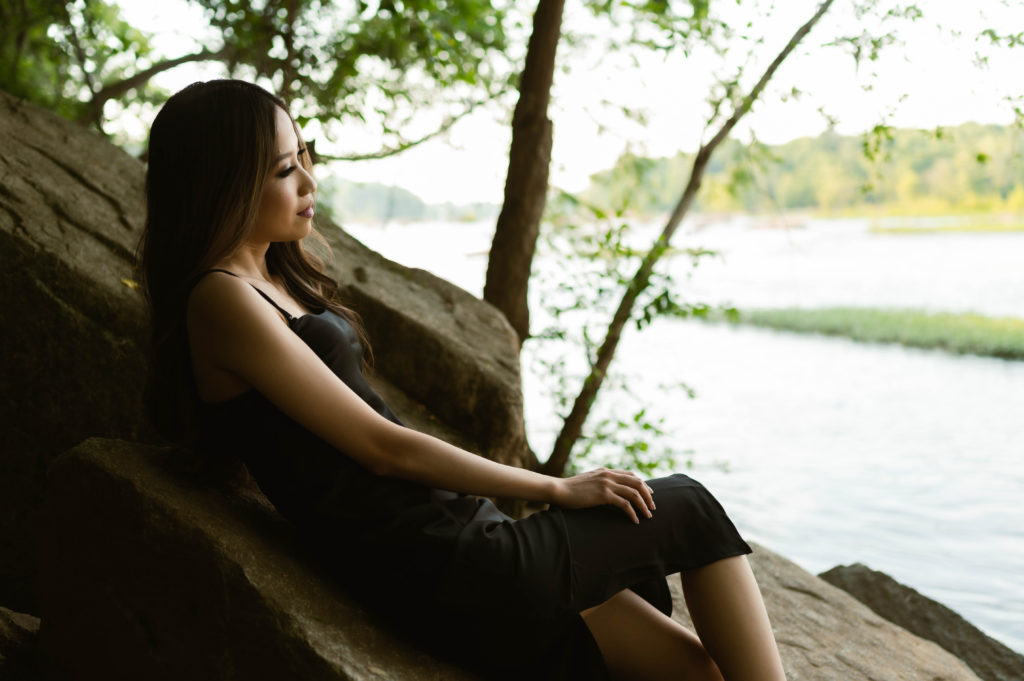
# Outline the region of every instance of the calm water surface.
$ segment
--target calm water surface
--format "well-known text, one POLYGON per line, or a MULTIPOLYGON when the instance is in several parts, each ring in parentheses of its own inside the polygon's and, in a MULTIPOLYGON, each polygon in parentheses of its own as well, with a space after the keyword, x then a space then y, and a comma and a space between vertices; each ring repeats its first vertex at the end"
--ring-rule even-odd
MULTIPOLYGON (((681 449, 692 450, 693 473, 718 495, 746 535, 817 573, 838 564, 863 562, 940 601, 1020 652, 1024 647, 1024 363, 762 330, 663 320, 641 334, 626 334, 616 361, 635 392, 663 397, 651 409, 664 417, 681 449), (683 380, 698 392, 693 401, 657 387, 669 378, 683 380)), ((689 266, 681 259, 670 265, 692 300, 751 307, 852 305, 978 312, 1024 318, 1024 234, 875 235, 864 220, 811 222, 801 229, 757 229, 740 220, 680 234, 676 244, 717 249, 721 256, 703 262, 688 279, 689 266)), ((430 270, 480 295, 492 225, 419 224, 348 228, 353 235, 394 260, 430 270)), ((545 452, 557 426, 533 376, 523 376, 531 444, 545 452)))

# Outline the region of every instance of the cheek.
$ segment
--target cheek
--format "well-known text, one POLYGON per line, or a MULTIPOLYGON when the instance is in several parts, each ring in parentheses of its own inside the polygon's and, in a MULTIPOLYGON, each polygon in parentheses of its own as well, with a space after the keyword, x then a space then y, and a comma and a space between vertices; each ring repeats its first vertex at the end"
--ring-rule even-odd
POLYGON ((269 188, 263 192, 260 205, 260 211, 265 212, 272 213, 280 209, 281 203, 281 192, 275 188, 271 189, 269 188))
POLYGON ((258 210, 257 222, 278 218, 285 207, 284 197, 282 192, 278 190, 267 188, 262 194, 258 210))

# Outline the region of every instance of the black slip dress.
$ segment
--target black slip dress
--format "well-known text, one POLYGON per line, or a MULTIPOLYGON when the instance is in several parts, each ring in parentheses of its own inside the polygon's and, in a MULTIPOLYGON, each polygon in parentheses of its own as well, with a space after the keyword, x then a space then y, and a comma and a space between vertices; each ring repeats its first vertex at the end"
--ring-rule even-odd
MULTIPOLYGON (((254 389, 226 401, 201 405, 199 452, 236 454, 276 509, 289 520, 360 599, 412 636, 446 657, 461 662, 488 678, 553 679, 608 679, 608 673, 598 648, 578 613, 629 587, 667 615, 673 609, 665 576, 751 551, 719 504, 705 488, 685 475, 649 480, 657 507, 652 518, 633 524, 621 510, 605 506, 579 510, 553 508, 517 521, 503 513, 488 499, 436 489, 400 479, 375 475, 289 418, 254 389)), ((284 316, 290 327, 342 381, 383 417, 402 423, 367 383, 361 369, 362 349, 354 330, 344 318, 328 310, 293 317, 257 287, 257 291, 284 316)))

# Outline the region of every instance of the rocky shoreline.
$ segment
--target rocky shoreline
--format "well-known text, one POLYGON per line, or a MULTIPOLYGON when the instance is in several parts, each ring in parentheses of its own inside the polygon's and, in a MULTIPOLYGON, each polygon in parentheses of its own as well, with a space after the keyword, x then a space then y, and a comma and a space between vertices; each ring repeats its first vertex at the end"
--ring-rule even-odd
MULTIPOLYGON (((39 572, 41 619, 0 608, 0 677, 11 680, 295 678, 364 681, 375 679, 470 679, 474 676, 430 655, 369 613, 310 556, 257 490, 246 486, 209 488, 191 484, 167 466, 168 451, 150 445, 94 438, 63 454, 52 464, 41 525, 39 572)), ((756 546, 751 561, 767 605, 789 678, 829 681, 877 681, 948 680, 1019 681, 1024 673, 1024 658, 981 632, 951 610, 880 573, 859 565, 837 567, 817 577, 764 547, 756 546)), ((690 626, 678 581, 671 580, 677 620, 690 626)))
MULTIPOLYGON (((1024 657, 983 633, 950 609, 881 573, 860 564, 839 566, 819 575, 822 579, 845 590, 888 621, 913 633, 934 642, 969 666, 982 681, 1018 681, 1024 677, 1024 657)), ((45 671, 48 667, 39 646, 40 618, 0 607, 0 677, 12 681, 43 681, 49 677, 45 671)))
MULTIPOLYGON (((290 678, 363 681, 375 679, 472 679, 470 674, 426 652, 370 613, 305 550, 295 535, 254 487, 199 487, 171 470, 165 448, 93 437, 51 463, 46 502, 42 513, 39 568, 41 619, 0 609, 0 649, 7 660, 0 667, 4 679, 154 679, 290 678)), ((1021 680, 1024 658, 980 632, 949 609, 864 566, 837 567, 818 578, 764 547, 756 546, 751 561, 766 602, 789 678, 843 681, 1021 680), (862 598, 862 602, 828 582, 841 585, 862 598)), ((671 580, 677 620, 690 625, 678 580, 671 580)))

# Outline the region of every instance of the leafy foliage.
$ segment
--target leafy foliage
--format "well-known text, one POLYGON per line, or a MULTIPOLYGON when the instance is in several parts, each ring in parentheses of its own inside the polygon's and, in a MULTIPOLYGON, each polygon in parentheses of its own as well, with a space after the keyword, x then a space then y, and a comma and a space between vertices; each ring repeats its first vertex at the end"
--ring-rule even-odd
MULTIPOLYGON (((607 211, 564 192, 551 201, 540 244, 546 259, 558 261, 559 268, 541 268, 533 274, 535 287, 545 292, 538 308, 548 325, 524 344, 524 355, 533 375, 543 377, 544 389, 560 418, 565 418, 580 387, 593 368, 605 325, 623 289, 630 285, 633 272, 647 251, 649 226, 633 224, 623 217, 626 205, 607 211)), ((673 445, 671 430, 660 417, 653 417, 648 409, 654 397, 638 395, 631 388, 633 378, 613 373, 608 376, 593 417, 588 421, 570 464, 570 471, 599 465, 631 470, 647 475, 689 463, 692 452, 673 445)), ((733 309, 715 309, 704 303, 683 300, 677 281, 667 272, 657 270, 634 308, 631 324, 638 332, 661 318, 701 318, 713 313, 734 316, 733 309)), ((694 268, 701 259, 716 255, 705 249, 667 249, 663 262, 686 257, 694 268)), ((694 397, 694 391, 681 380, 660 385, 657 400, 672 399, 673 394, 694 397)))
POLYGON ((105 0, 29 0, 19 3, 2 0, 0 51, 4 58, 0 87, 70 116, 103 127, 105 103, 132 93, 132 102, 159 102, 168 95, 149 86, 151 76, 189 61, 219 62, 225 74, 261 81, 294 105, 301 124, 316 119, 328 127, 323 131, 330 139, 333 121, 365 120, 401 143, 400 131, 424 108, 463 110, 503 94, 511 79, 512 65, 504 55, 509 47, 505 32, 506 8, 488 0, 383 0, 377 3, 318 0, 188 0, 203 9, 217 37, 205 45, 197 41, 179 54, 161 54, 152 49, 151 38, 124 22, 116 5, 105 0))
POLYGON ((510 69, 499 56, 508 47, 504 29, 504 10, 488 0, 385 0, 375 3, 347 3, 318 0, 268 0, 263 4, 238 0, 192 0, 205 9, 212 26, 219 30, 228 49, 227 69, 268 80, 281 95, 296 104, 300 118, 325 120, 377 117, 387 132, 395 132, 418 107, 467 99, 480 93, 491 94, 507 85, 510 69))
POLYGON ((628 27, 628 33, 617 42, 617 47, 634 46, 663 51, 681 49, 688 54, 697 44, 719 44, 718 38, 730 34, 728 24, 711 15, 708 0, 585 0, 585 4, 595 16, 605 17, 620 26, 628 27))
MULTIPOLYGON (((90 116, 91 100, 104 84, 125 78, 153 56, 150 38, 124 21, 117 6, 104 0, 26 0, 22 2, 3 0, 0 6, 0 64, 0 89, 51 109, 69 118, 82 119, 90 116)), ((134 94, 138 100, 150 100, 161 96, 151 88, 139 87, 134 94)))
MULTIPOLYGON (((697 208, 706 211, 771 212, 781 210, 811 210, 830 213, 883 209, 897 213, 942 213, 972 211, 1024 211, 1024 131, 1015 126, 969 124, 937 130, 896 129, 881 125, 859 137, 844 137, 829 131, 816 138, 802 138, 779 146, 745 145, 732 139, 724 143, 720 153, 710 161, 697 208)), ((627 152, 609 171, 594 175, 583 199, 603 207, 627 194, 631 213, 648 214, 670 210, 676 198, 676 188, 693 159, 688 155, 657 159, 642 158, 627 152)))

